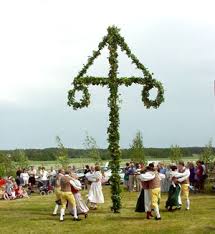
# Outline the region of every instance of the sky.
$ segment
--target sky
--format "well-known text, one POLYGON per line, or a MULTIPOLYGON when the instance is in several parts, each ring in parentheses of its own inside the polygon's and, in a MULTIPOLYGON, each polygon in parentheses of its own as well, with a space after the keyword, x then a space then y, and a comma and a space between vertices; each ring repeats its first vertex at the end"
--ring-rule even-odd
MULTIPOLYGON (((98 146, 102 148, 107 148, 108 106, 107 108, 108 89, 100 87, 89 87, 91 98, 90 107, 75 111, 67 105, 67 91, 72 88, 71 83, 86 62, 88 58, 97 47, 103 36, 107 34, 106 28, 111 25, 115 25, 121 29, 120 33, 124 37, 132 52, 154 74, 154 78, 162 82, 165 89, 165 102, 161 104, 159 109, 146 109, 141 100, 141 93, 142 87, 137 85, 128 88, 120 87, 121 98, 122 102, 120 112, 120 146, 128 149, 138 129, 142 132, 144 147, 168 147, 173 144, 177 144, 181 146, 204 146, 209 140, 215 136, 215 98, 214 91, 215 69, 215 16, 214 12, 215 4, 213 0, 147 1, 143 0, 123 1, 110 0, 106 1, 93 0, 89 1, 44 0, 36 1, 31 0, 7 1, 0 0, 0 149, 33 148, 56 147, 56 136, 59 136, 66 147, 77 148, 83 148, 86 132, 95 138, 98 146)), ((97 76, 108 76, 108 50, 105 48, 101 55, 90 68, 87 74, 97 76)), ((141 74, 123 53, 119 51, 119 76, 132 76, 141 74)))

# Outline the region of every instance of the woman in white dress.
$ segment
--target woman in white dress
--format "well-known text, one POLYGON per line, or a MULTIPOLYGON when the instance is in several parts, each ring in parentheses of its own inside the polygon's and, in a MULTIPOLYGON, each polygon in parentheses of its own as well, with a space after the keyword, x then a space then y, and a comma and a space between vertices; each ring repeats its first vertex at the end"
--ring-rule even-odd
POLYGON ((95 173, 93 174, 86 174, 87 179, 92 182, 90 188, 88 195, 88 200, 91 204, 91 208, 95 210, 96 208, 97 210, 97 204, 101 204, 104 203, 104 198, 102 190, 102 177, 103 177, 99 166, 95 166, 95 173))

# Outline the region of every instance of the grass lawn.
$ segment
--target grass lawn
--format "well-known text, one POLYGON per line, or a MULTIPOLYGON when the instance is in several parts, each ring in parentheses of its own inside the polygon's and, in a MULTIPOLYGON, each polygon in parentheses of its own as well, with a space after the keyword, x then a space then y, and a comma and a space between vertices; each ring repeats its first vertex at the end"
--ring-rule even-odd
MULTIPOLYGON (((123 207, 120 214, 115 214, 111 213, 110 208, 111 203, 109 186, 104 186, 105 204, 101 205, 98 210, 90 212, 88 218, 78 222, 73 222, 70 215, 66 215, 64 223, 59 222, 59 217, 55 217, 51 215, 53 209, 55 197, 52 195, 42 197, 38 195, 34 195, 29 199, 21 199, 13 201, 0 201, 0 233, 4 234, 11 233, 18 233, 22 234, 29 233, 85 233, 107 233, 111 234, 118 233, 185 233, 215 233, 215 195, 209 195, 203 194, 191 195, 191 210, 186 212, 184 208, 180 211, 174 212, 172 213, 165 211, 164 206, 166 198, 166 194, 162 194, 161 207, 162 221, 148 220, 145 219, 145 214, 141 213, 135 213, 134 211, 138 193, 134 192, 133 193, 123 192, 122 197, 123 207)), ((86 192, 83 192, 83 197, 85 197, 86 192)))

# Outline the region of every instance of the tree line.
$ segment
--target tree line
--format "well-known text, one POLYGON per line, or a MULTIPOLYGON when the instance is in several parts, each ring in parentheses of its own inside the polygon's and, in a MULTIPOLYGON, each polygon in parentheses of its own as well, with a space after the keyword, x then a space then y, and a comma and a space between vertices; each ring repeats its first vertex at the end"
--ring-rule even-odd
MULTIPOLYGON (((27 149, 5 150, 0 150, 0 176, 5 175, 11 175, 15 173, 15 168, 19 167, 23 168, 27 168, 30 164, 29 160, 34 161, 55 161, 64 168, 66 168, 70 162, 70 159, 80 158, 78 159, 86 158, 91 159, 95 163, 101 163, 102 160, 110 160, 111 158, 108 149, 101 149, 98 147, 95 139, 86 132, 86 137, 83 144, 84 149, 80 149, 66 148, 63 144, 59 136, 56 137, 57 148, 35 149, 27 149)), ((190 157, 194 155, 198 155, 198 158, 206 163, 213 163, 215 160, 215 149, 212 145, 212 139, 203 147, 181 147, 177 145, 173 145, 169 148, 145 148, 143 144, 143 140, 142 133, 138 131, 130 144, 130 148, 121 150, 121 158, 124 159, 132 160, 135 162, 141 162, 147 165, 147 161, 151 159, 163 159, 168 158, 172 162, 176 163, 185 157, 190 157)))
MULTIPOLYGON (((58 159, 59 149, 59 148, 55 147, 57 148, 34 149, 30 149, 8 150, 0 150, 0 154, 5 155, 11 155, 14 159, 15 160, 17 152, 20 150, 25 153, 26 157, 30 160, 35 161, 54 161, 58 159)), ((158 159, 161 158, 170 158, 171 152, 171 147, 167 148, 148 148, 144 147, 144 155, 148 158, 158 159)), ((68 151, 68 156, 70 159, 75 158, 91 158, 92 154, 90 150, 88 149, 82 149, 64 148, 68 151)), ((198 155, 202 153, 206 147, 180 147, 180 149, 183 155, 183 157, 190 157, 193 155, 198 154, 198 155)), ((101 149, 97 149, 102 160, 109 160, 110 158, 109 153, 107 149, 101 149)), ((121 149, 122 157, 122 159, 130 159, 134 156, 131 155, 131 150, 130 148, 128 149, 121 149)), ((215 150, 215 148, 212 149, 215 150)))

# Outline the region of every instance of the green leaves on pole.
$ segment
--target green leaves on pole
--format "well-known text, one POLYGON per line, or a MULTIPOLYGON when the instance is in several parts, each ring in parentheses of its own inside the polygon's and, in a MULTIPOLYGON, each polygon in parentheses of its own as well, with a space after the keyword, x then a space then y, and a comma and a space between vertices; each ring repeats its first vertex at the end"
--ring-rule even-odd
POLYGON ((119 171, 121 154, 119 144, 120 135, 119 132, 119 96, 118 87, 121 85, 130 86, 133 84, 138 84, 144 86, 141 94, 144 105, 148 108, 153 107, 157 109, 164 100, 164 90, 161 82, 153 79, 152 75, 144 65, 139 62, 139 61, 129 48, 124 39, 119 33, 120 30, 117 27, 113 26, 107 29, 108 33, 99 44, 97 50, 93 51, 93 55, 89 57, 87 63, 73 80, 73 89, 68 92, 68 105, 73 107, 74 111, 79 108, 88 107, 90 103, 90 94, 87 87, 89 85, 95 85, 106 86, 109 88, 110 94, 108 100, 108 106, 110 109, 109 118, 110 124, 107 131, 108 135, 109 149, 112 160, 110 163, 112 172, 111 180, 112 200, 113 203, 112 210, 118 213, 121 207, 120 188, 120 178, 118 173, 119 171), (89 67, 93 64, 94 60, 101 54, 101 50, 106 46, 108 46, 109 54, 109 59, 108 57, 110 68, 108 77, 99 77, 85 76, 89 67), (118 55, 117 50, 119 46, 132 61, 132 63, 136 65, 136 68, 141 70, 143 74, 143 77, 123 77, 119 78, 117 77, 118 65, 118 55), (149 91, 153 88, 157 88, 157 95, 154 100, 150 100, 149 95, 150 97, 149 91), (79 102, 75 100, 75 95, 77 91, 81 91, 83 95, 79 102))

